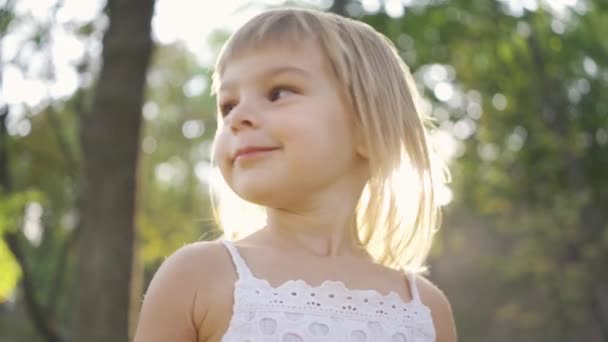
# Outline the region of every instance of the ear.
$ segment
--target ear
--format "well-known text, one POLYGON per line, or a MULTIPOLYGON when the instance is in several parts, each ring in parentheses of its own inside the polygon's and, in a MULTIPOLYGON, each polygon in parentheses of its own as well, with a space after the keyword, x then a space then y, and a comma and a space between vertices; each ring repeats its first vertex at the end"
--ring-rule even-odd
POLYGON ((369 157, 369 148, 365 140, 364 138, 363 140, 362 134, 357 134, 356 149, 357 154, 364 158, 364 159, 368 159, 369 157))
POLYGON ((363 128, 361 122, 355 118, 355 112, 352 106, 348 105, 347 107, 349 112, 353 114, 351 118, 353 118, 350 123, 353 134, 355 146, 355 152, 362 158, 367 160, 369 157, 369 147, 364 135, 363 128))

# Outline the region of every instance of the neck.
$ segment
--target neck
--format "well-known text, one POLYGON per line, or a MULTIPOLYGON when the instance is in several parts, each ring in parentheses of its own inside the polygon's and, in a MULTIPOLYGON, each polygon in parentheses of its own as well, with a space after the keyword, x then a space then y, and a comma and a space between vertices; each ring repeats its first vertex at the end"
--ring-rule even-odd
POLYGON ((326 257, 353 254, 361 254, 362 249, 356 237, 356 206, 360 193, 354 194, 341 194, 328 195, 322 200, 313 201, 314 205, 298 206, 298 208, 267 208, 267 224, 266 231, 280 244, 289 248, 300 248, 314 255, 326 257))
POLYGON ((365 185, 369 177, 367 161, 363 160, 359 164, 348 170, 348 174, 321 189, 300 189, 296 191, 290 191, 283 197, 276 197, 273 205, 266 205, 267 225, 265 229, 265 235, 276 242, 281 246, 321 257, 354 256, 369 257, 367 251, 361 246, 357 235, 356 208, 365 185))

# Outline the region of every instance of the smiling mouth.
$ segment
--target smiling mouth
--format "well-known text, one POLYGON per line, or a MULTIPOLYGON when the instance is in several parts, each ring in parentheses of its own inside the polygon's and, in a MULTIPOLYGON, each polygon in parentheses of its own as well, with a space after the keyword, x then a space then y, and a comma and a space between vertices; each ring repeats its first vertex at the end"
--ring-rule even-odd
POLYGON ((234 162, 254 159, 268 154, 277 150, 279 149, 277 148, 252 148, 250 149, 246 149, 238 152, 234 158, 234 162))

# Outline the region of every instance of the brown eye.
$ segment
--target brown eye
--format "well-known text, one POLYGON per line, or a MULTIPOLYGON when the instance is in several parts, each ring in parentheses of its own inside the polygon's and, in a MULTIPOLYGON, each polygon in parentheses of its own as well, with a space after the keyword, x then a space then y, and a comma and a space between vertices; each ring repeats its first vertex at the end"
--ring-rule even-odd
POLYGON ((226 117, 235 106, 236 105, 232 103, 228 103, 220 106, 220 111, 222 115, 222 117, 226 117))
POLYGON ((282 97, 286 95, 287 93, 292 92, 291 90, 284 87, 276 87, 272 89, 269 95, 269 100, 272 102, 274 102, 278 100, 282 97))

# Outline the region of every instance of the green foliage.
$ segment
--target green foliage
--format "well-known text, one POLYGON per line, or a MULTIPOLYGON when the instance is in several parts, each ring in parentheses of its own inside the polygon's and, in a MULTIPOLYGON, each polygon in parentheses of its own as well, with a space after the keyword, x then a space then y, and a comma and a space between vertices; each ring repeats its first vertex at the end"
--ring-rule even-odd
MULTIPOLYGON (((4 234, 16 232, 22 227, 23 223, 22 218, 27 204, 33 202, 39 202, 40 194, 33 190, 7 195, 0 194, 0 224, 0 236, 4 236, 4 234)), ((2 269, 0 276, 0 303, 4 302, 14 291, 21 276, 21 271, 19 266, 3 240, 0 240, 0 269, 2 269)))
MULTIPOLYGON (((515 14, 508 10, 506 1, 432 1, 422 5, 414 0, 401 18, 391 18, 383 12, 362 16, 363 20, 390 36, 414 71, 425 94, 432 102, 432 114, 436 116, 441 129, 451 132, 460 151, 453 163, 455 200, 448 211, 442 241, 458 236, 469 248, 450 249, 444 243, 442 250, 459 258, 483 258, 478 265, 468 266, 482 283, 465 286, 495 286, 492 291, 493 301, 486 297, 486 305, 455 309, 462 317, 460 326, 467 341, 486 319, 492 318, 511 328, 504 336, 512 339, 548 338, 541 331, 554 331, 557 337, 566 339, 577 334, 595 334, 607 338, 608 317, 595 308, 590 303, 602 303, 608 281, 605 270, 608 254, 605 238, 608 219, 605 209, 608 202, 608 98, 600 95, 608 90, 608 46, 602 37, 608 33, 608 27, 598 24, 608 16, 607 8, 598 1, 583 1, 560 12, 548 2, 540 2, 539 9, 515 14), (436 84, 428 81, 430 65, 438 65, 453 75, 442 80, 451 84, 454 94, 448 101, 437 97, 436 84), (485 319, 468 321, 465 317, 477 317, 472 311, 488 311, 485 319), (459 222, 463 216, 478 217, 468 227, 459 222), (463 127, 473 131, 463 135, 463 127), (480 242, 476 236, 487 236, 480 242), (499 280, 496 285, 489 277, 499 280)), ((503 336, 489 335, 479 339, 499 341, 503 336)), ((434 263, 447 262, 440 256, 434 263)))
POLYGON ((13 232, 18 230, 23 224, 22 219, 26 205, 31 202, 39 202, 42 196, 37 191, 29 190, 29 191, 7 194, 0 192, 1 197, 0 198, 0 234, 4 234, 6 232, 13 232))
POLYGON ((10 294, 12 294, 21 276, 21 271, 18 264, 14 259, 13 256, 4 242, 5 241, 0 241, 0 269, 2 269, 2 273, 0 276, 0 303, 5 302, 8 298, 10 294))
POLYGON ((209 70, 201 67, 192 54, 179 44, 158 47, 150 70, 146 104, 144 108, 145 125, 142 143, 141 202, 141 209, 138 221, 141 240, 142 260, 153 269, 161 260, 181 246, 199 240, 215 227, 210 218, 208 190, 201 176, 209 166, 210 152, 210 142, 215 130, 215 103, 209 94, 211 82, 209 70))

